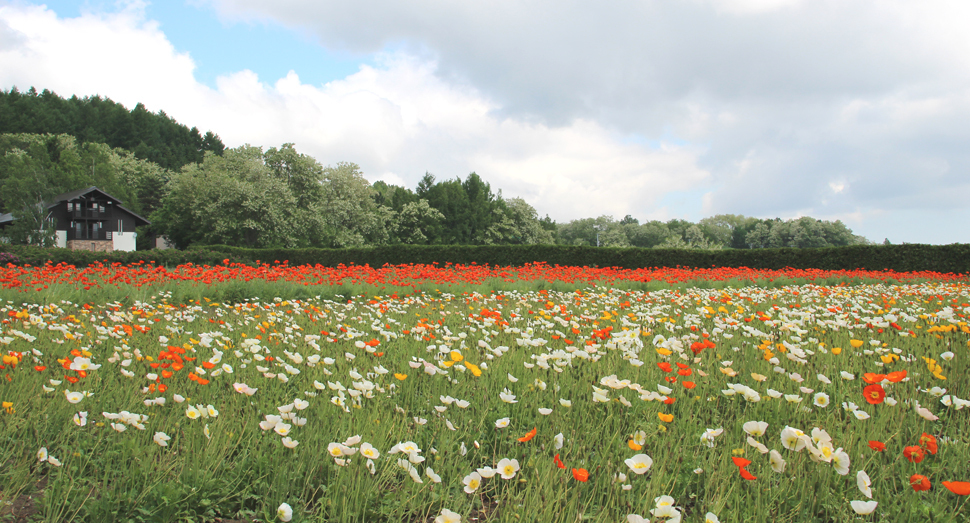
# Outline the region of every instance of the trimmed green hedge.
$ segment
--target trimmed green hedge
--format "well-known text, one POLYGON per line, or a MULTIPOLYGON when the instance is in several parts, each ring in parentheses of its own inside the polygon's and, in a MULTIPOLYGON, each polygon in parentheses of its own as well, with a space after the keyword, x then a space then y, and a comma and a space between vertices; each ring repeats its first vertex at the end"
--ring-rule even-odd
POLYGON ((579 246, 533 245, 467 246, 452 245, 438 246, 401 245, 342 249, 251 249, 218 245, 195 247, 185 251, 166 250, 102 253, 20 246, 0 245, 0 252, 7 251, 17 256, 20 264, 41 265, 47 262, 86 266, 97 262, 130 264, 140 262, 171 266, 188 263, 203 265, 221 264, 225 258, 234 263, 288 263, 292 265, 369 265, 374 267, 414 263, 486 264, 496 266, 517 266, 540 261, 553 265, 633 268, 656 267, 745 267, 757 269, 781 269, 787 267, 803 269, 844 270, 864 269, 905 272, 918 271, 970 274, 970 244, 932 245, 908 244, 838 247, 815 249, 768 249, 707 251, 670 249, 602 248, 579 246))
MULTIPOLYGON (((222 251, 204 248, 184 251, 172 250, 117 251, 110 253, 98 253, 87 251, 58 248, 46 248, 30 246, 16 246, 0 244, 0 254, 15 255, 17 259, 12 262, 18 265, 41 266, 48 262, 53 264, 64 263, 80 267, 84 267, 98 263, 111 264, 111 263, 132 264, 140 262, 168 266, 175 266, 188 263, 199 265, 211 265, 222 264, 224 259, 237 263, 249 263, 248 258, 237 258, 222 251)), ((0 256, 0 263, 3 263, 5 256, 0 256)))
POLYGON ((224 252, 227 256, 270 263, 287 261, 290 265, 315 264, 334 266, 341 264, 372 265, 422 263, 486 264, 504 266, 519 266, 527 263, 541 261, 551 265, 635 268, 654 267, 745 267, 759 269, 781 269, 787 267, 805 269, 848 270, 858 269, 881 270, 891 269, 898 272, 927 271, 970 274, 970 244, 934 245, 908 244, 907 245, 834 247, 815 249, 768 249, 703 251, 698 250, 622 248, 601 248, 580 246, 532 245, 466 246, 422 246, 404 245, 342 249, 251 249, 223 246, 207 246, 200 249, 224 252))

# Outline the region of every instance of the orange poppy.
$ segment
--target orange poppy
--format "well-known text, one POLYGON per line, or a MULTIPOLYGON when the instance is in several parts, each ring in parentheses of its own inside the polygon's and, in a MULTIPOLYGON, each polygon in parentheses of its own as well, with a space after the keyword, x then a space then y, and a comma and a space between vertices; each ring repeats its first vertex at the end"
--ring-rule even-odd
POLYGON ((910 481, 912 488, 916 491, 922 491, 929 490, 931 486, 929 479, 925 476, 917 474, 911 476, 910 481))
POLYGON ((901 381, 906 378, 907 374, 907 370, 898 371, 890 372, 886 377, 890 382, 897 383, 901 381))
POLYGON ((589 473, 586 469, 580 468, 581 469, 572 468, 572 475, 577 481, 584 482, 588 481, 589 477, 589 473))
POLYGON ((658 362, 657 365, 659 368, 665 372, 671 372, 673 371, 672 367, 669 362, 658 362))
POLYGON ((518 438, 519 443, 520 442, 527 442, 534 438, 536 436, 537 432, 537 428, 535 426, 532 430, 527 433, 522 437, 518 438))
POLYGON ((631 450, 635 451, 639 451, 642 450, 642 445, 637 444, 633 439, 629 439, 631 440, 628 440, 628 446, 631 450))
POLYGON ((882 381, 888 377, 884 374, 866 373, 862 376, 864 381, 870 384, 874 384, 878 383, 882 381))
POLYGON ((743 458, 737 457, 732 457, 732 459, 735 465, 742 468, 747 466, 752 463, 751 462, 751 461, 743 458))
POLYGON ((919 463, 923 460, 925 456, 924 452, 922 448, 918 446, 907 446, 904 450, 904 457, 911 462, 915 463, 919 463))
POLYGON ((566 468, 564 463, 560 460, 560 455, 557 453, 554 457, 554 462, 557 467, 561 469, 562 469, 566 468))
POLYGON ((882 403, 886 395, 884 388, 880 384, 877 383, 866 386, 863 391, 864 393, 864 399, 871 404, 877 404, 882 403))
POLYGON ((696 383, 689 381, 682 381, 682 385, 686 388, 688 389, 692 389, 696 387, 696 383))
POLYGON ((868 446, 872 449, 878 452, 882 452, 886 449, 886 445, 879 441, 873 440, 868 441, 868 446))
POLYGON ((739 471, 742 478, 746 480, 755 480, 758 478, 757 477, 750 473, 746 468, 740 467, 739 466, 739 471))
POLYGON ((942 484, 949 490, 954 493, 958 495, 965 496, 970 495, 970 482, 958 482, 943 481, 942 484))
POLYGON ((924 432, 920 438, 919 443, 922 448, 931 454, 935 455, 938 449, 938 445, 937 441, 935 437, 924 432))

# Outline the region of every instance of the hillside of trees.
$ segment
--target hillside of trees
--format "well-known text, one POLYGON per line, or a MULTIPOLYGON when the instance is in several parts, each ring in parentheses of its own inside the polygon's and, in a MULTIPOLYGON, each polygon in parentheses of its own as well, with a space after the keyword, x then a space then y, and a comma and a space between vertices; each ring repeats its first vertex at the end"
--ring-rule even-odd
POLYGON ((109 99, 96 96, 65 99, 46 89, 39 93, 32 87, 22 94, 15 88, 5 91, 0 90, 0 134, 65 134, 73 136, 80 143, 100 143, 130 151, 137 158, 150 161, 169 170, 180 170, 185 164, 201 162, 206 152, 221 154, 225 147, 218 136, 209 131, 201 135, 199 130, 178 123, 163 112, 151 113, 140 102, 131 110, 109 99))
POLYGON ((719 214, 696 223, 678 219, 640 223, 629 215, 618 221, 607 215, 561 223, 539 216, 535 209, 521 198, 507 198, 474 172, 465 177, 439 179, 427 172, 413 190, 379 181, 370 185, 357 165, 346 161, 327 167, 288 144, 266 149, 248 145, 227 149, 211 131, 204 136, 164 115, 150 113, 140 104, 130 111, 120 104, 98 97, 64 99, 46 90, 39 94, 32 88, 26 93, 0 91, 0 212, 14 213, 16 226, 4 232, 11 242, 28 243, 43 220, 38 204, 60 193, 95 185, 123 201, 132 210, 152 220, 152 226, 139 231, 139 248, 148 248, 152 235, 164 235, 180 249, 197 244, 222 244, 249 247, 349 247, 396 244, 554 244, 705 249, 838 246, 869 243, 842 224, 805 217, 785 221, 719 214))

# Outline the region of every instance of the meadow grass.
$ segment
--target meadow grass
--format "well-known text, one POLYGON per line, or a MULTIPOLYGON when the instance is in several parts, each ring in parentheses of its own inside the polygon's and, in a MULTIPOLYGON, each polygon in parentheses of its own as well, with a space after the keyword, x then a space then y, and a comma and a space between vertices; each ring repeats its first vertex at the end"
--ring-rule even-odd
POLYGON ((970 412, 961 402, 970 397, 967 373, 970 300, 967 283, 805 283, 776 281, 757 286, 732 286, 730 282, 636 283, 589 287, 561 283, 488 281, 480 285, 395 287, 352 284, 324 288, 279 282, 229 282, 206 286, 183 283, 139 288, 121 285, 81 291, 66 284, 26 293, 2 291, 0 348, 6 356, 0 390, 5 409, 0 415, 0 519, 50 521, 156 521, 277 520, 281 502, 293 506, 293 521, 431 521, 445 508, 463 515, 462 521, 625 522, 631 513, 655 521, 656 499, 669 494, 684 521, 703 522, 709 511, 725 522, 967 521, 967 498, 944 488, 942 481, 970 481, 970 412), (787 425, 801 430, 824 429, 851 461, 847 475, 807 451, 786 450, 779 435, 787 425), (516 459, 520 468, 511 479, 488 478, 470 495, 461 480, 477 469, 496 466, 502 458, 516 459), (779 474, 747 439, 744 422, 767 421, 768 432, 753 439, 783 455, 786 469, 779 474), (907 371, 898 383, 880 378, 891 402, 865 402, 863 374, 907 371), (866 499, 855 483, 858 470, 868 473, 877 507, 871 515, 857 515, 848 502, 866 499), (939 451, 914 464, 903 456, 903 447, 918 446, 924 432, 939 441, 939 451), (642 452, 654 460, 646 474, 636 475, 624 461, 642 452), (912 474, 927 475, 933 488, 918 493, 909 486, 912 474), (356 450, 340 465, 329 450, 334 442, 356 450), (372 473, 362 452, 365 441, 379 451, 372 473), (744 480, 732 458, 749 459, 753 480, 744 480), (87 360, 102 367, 80 372, 63 368, 87 360), (413 442, 421 452, 391 453, 402 442, 413 442), (148 416, 118 421, 104 416, 124 412, 148 416), (61 464, 37 459, 41 446, 61 464), (572 469, 588 470, 588 482, 575 480, 572 469), (826 407, 813 404, 817 392, 829 395, 826 407), (72 404, 67 391, 90 393, 72 404), (706 441, 701 437, 708 428, 724 432, 706 441), (299 443, 293 449, 283 445, 283 433, 299 443), (886 443, 885 452, 872 450, 870 440, 886 443), (171 438, 164 447, 155 441, 156 432, 171 438), (431 468, 442 480, 435 484, 425 469, 431 468), (236 383, 259 389, 248 396, 236 383), (713 346, 690 350, 707 339, 713 346))

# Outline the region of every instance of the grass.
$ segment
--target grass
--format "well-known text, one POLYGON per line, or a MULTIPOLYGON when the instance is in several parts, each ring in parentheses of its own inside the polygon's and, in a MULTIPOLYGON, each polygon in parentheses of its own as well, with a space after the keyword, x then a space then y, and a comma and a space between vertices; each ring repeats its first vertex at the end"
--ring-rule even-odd
POLYGON ((431 521, 445 508, 463 515, 463 521, 622 521, 631 513, 650 519, 658 496, 671 495, 685 520, 701 522, 709 511, 725 522, 966 521, 968 500, 943 487, 942 481, 968 481, 970 410, 944 406, 931 387, 943 387, 949 397, 967 398, 968 328, 962 315, 970 311, 967 283, 800 285, 776 280, 765 285, 629 283, 588 289, 557 282, 486 282, 480 285, 396 287, 355 284, 324 288, 282 283, 168 284, 156 287, 110 286, 83 292, 66 284, 28 293, 3 292, 1 349, 7 354, 0 395, 11 406, 0 414, 0 520, 155 521, 278 520, 275 509, 285 502, 294 508, 294 521, 431 521), (778 434, 787 424, 807 432, 823 428, 851 459, 849 474, 783 447, 778 434), (341 467, 328 453, 328 445, 357 435, 380 451, 372 475, 359 451, 341 467), (865 403, 863 373, 907 370, 907 380, 884 385, 896 405, 865 403), (501 458, 515 458, 521 467, 513 479, 490 478, 473 494, 464 493, 462 479, 479 467, 494 467, 501 458), (281 435, 258 425, 298 399, 310 402, 287 433, 299 445, 285 448, 281 435), (756 439, 788 461, 784 473, 774 473, 767 458, 746 442, 745 421, 768 421, 768 432, 756 439), (641 430, 654 465, 644 476, 635 475, 623 461, 638 453, 627 442, 641 430), (856 515, 848 501, 866 499, 856 486, 856 471, 867 471, 878 506, 871 516, 856 515), (939 452, 916 464, 903 458, 903 447, 918 444, 923 432, 940 439, 939 452), (390 450, 406 440, 421 448, 417 484, 390 450), (131 425, 117 433, 102 412, 146 414, 145 431, 131 425), (171 346, 184 349, 184 367, 165 378, 153 364, 173 363, 171 346), (640 391, 611 385, 610 375, 676 401, 642 400, 640 391), (87 354, 99 368, 80 375, 61 366, 87 354), (758 390, 759 402, 724 394, 731 383, 758 390), (927 475, 934 487, 922 493, 909 488, 911 474, 927 475), (214 406, 218 416, 190 420, 188 406, 214 406), (751 459, 752 482, 742 479, 732 457, 751 459), (690 377, 662 371, 657 363, 686 364, 690 377), (59 467, 36 459, 42 445, 62 463, 59 467), (699 435, 717 427, 725 429, 709 448, 699 435), (800 396, 801 404, 769 397, 769 389, 800 396), (823 409, 812 405, 814 394, 824 390, 832 403, 823 409), (872 417, 861 421, 841 403, 852 402, 872 417), (940 418, 932 422, 914 412, 916 401, 940 418), (68 401, 64 389, 92 393, 75 404, 68 401), (715 344, 695 356, 689 346, 706 338, 715 344), (259 388, 251 397, 234 390, 234 382, 259 388), (572 468, 589 470, 588 482, 574 480, 572 468), (607 392, 608 402, 593 402, 594 386, 607 392), (164 448, 152 440, 157 431, 172 438, 164 448), (443 402, 448 396, 469 402, 467 409, 443 402), (71 419, 82 410, 89 421, 81 428, 71 419), (886 442, 886 452, 872 451, 869 440, 886 442), (505 403, 498 395, 507 388, 517 402, 505 403), (443 479, 434 484, 425 472, 429 466, 443 479), (535 426, 538 434, 528 442, 517 441, 535 426), (126 331, 123 326, 148 326, 148 332, 126 331), (500 430, 494 422, 507 416, 512 422, 500 430), (354 396, 353 383, 373 393, 354 396), (925 357, 941 366, 935 377, 925 357), (562 433, 564 445, 556 450, 555 435, 562 433), (801 363, 787 358, 805 350, 801 363), (163 406, 144 403, 165 397, 163 406), (484 368, 477 377, 469 364, 484 368), (555 466, 557 453, 567 468, 555 466))

